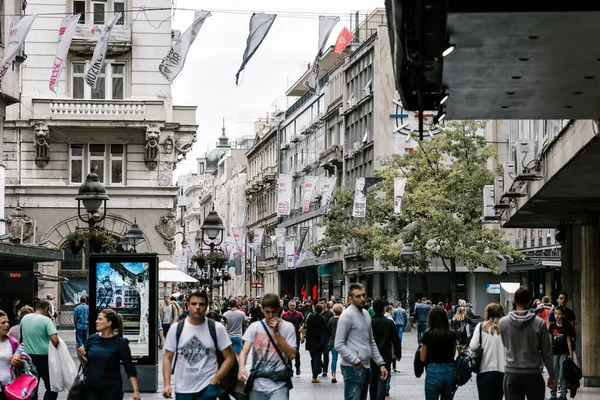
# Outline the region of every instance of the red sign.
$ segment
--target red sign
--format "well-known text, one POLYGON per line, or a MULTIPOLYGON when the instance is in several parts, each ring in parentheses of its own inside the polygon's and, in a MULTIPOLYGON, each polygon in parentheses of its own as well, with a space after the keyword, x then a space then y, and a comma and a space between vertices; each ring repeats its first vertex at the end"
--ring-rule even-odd
POLYGON ((252 283, 252 288, 263 288, 263 283, 252 283))
POLYGON ((23 276, 21 272, 9 272, 9 278, 22 278, 23 276))

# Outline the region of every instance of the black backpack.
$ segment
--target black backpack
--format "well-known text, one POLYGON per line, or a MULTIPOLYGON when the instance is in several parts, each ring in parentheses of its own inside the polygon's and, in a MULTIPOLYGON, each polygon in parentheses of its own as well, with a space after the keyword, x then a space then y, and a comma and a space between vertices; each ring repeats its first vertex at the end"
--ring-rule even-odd
POLYGON ((457 357, 455 361, 454 380, 455 386, 462 386, 466 384, 471 378, 472 370, 472 359, 470 355, 466 353, 460 353, 457 357))
MULTIPOLYGON (((240 393, 236 392, 236 388, 238 381, 239 366, 236 358, 234 355, 234 364, 225 376, 220 382, 220 384, 226 392, 226 399, 230 395, 237 399, 243 399, 240 393)), ((219 349, 216 331, 215 322, 213 319, 207 318, 208 326, 211 337, 214 343, 217 357, 217 361, 219 368, 224 361, 224 357, 219 349)), ((178 355, 177 349, 179 340, 185 324, 185 320, 178 322, 176 329, 176 337, 175 356, 172 368, 172 374, 174 374, 178 355)))

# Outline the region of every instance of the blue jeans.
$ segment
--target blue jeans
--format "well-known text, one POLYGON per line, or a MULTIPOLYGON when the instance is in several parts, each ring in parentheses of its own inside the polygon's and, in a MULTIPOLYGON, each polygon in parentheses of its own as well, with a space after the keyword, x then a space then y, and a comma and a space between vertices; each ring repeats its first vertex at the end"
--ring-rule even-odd
POLYGON ((427 322, 423 322, 419 321, 418 323, 417 321, 418 337, 417 335, 418 343, 421 344, 422 343, 422 339, 423 335, 427 329, 427 322))
POLYGON ((366 368, 356 369, 351 366, 341 366, 344 379, 344 400, 366 400, 368 392, 371 375, 370 369, 366 368))
POLYGON ((87 328, 83 329, 77 328, 76 331, 76 342, 78 347, 84 346, 85 347, 87 340, 88 335, 88 331, 87 328))
POLYGON ((287 388, 288 387, 284 387, 270 392, 260 392, 252 390, 249 396, 249 400, 287 400, 289 397, 289 392, 287 388))
POLYGON ((332 374, 336 374, 337 368, 338 354, 337 350, 333 347, 331 349, 332 358, 331 356, 331 372, 332 374))
POLYGON ((452 400, 454 395, 454 363, 449 363, 439 364, 433 363, 426 366, 425 391, 425 399, 428 400, 452 400))
POLYGON ((175 400, 218 400, 225 391, 220 385, 213 385, 209 384, 209 385, 199 392, 197 393, 175 393, 175 400))
POLYGON ((233 350, 235 354, 240 354, 242 350, 243 344, 243 342, 242 337, 231 337, 232 347, 233 350))
POLYGON ((403 334, 405 326, 403 325, 396 325, 397 331, 398 331, 398 335, 400 339, 401 344, 402 342, 403 334))
POLYGON ((562 354, 556 355, 556 353, 553 357, 553 362, 555 371, 557 378, 557 386, 553 389, 551 389, 551 397, 566 397, 567 393, 567 388, 563 370, 562 366, 564 361, 568 356, 568 354, 562 354), (558 396, 556 395, 558 391, 558 396))

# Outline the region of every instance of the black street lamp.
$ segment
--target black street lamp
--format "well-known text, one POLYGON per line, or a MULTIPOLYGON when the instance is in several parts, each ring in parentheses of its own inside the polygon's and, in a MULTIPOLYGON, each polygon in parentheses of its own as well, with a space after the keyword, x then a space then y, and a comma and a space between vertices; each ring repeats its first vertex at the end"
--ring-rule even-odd
MULTIPOLYGON (((409 265, 415 255, 415 251, 413 249, 411 244, 405 244, 401 252, 401 257, 406 267, 406 308, 408 324, 406 325, 410 326, 410 302, 409 279, 409 265)), ((409 330, 410 332, 410 327, 409 330)))
POLYGON ((95 224, 104 220, 107 210, 106 203, 109 198, 104 187, 100 181, 97 174, 92 170, 87 176, 85 181, 79 188, 78 194, 75 198, 78 203, 78 216, 80 220, 88 224, 89 228, 93 228, 95 224), (86 209, 88 216, 86 220, 81 213, 81 204, 86 209), (99 210, 102 205, 105 207, 101 216, 99 210))
MULTIPOLYGON (((214 209, 214 205, 213 208, 205 218, 201 227, 202 243, 210 248, 210 253, 214 253, 216 247, 220 245, 223 241, 223 235, 225 228, 222 220, 214 209), (207 237, 208 241, 204 238, 207 237)), ((209 297, 211 303, 213 300, 213 295, 212 295, 215 276, 215 266, 211 265, 209 267, 209 278, 210 282, 209 287, 209 297)))
POLYGON ((134 222, 131 226, 129 230, 123 235, 118 244, 127 252, 137 253, 137 246, 145 240, 143 233, 138 224, 136 219, 134 217, 134 222))

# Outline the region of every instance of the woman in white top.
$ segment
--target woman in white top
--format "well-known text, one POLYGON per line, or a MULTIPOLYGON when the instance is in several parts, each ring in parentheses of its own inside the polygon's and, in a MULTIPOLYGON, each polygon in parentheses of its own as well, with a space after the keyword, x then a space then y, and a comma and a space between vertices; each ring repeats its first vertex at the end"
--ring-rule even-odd
POLYGON ((479 399, 494 400, 502 400, 503 396, 503 381, 506 361, 505 358, 505 349, 501 340, 499 328, 499 321, 504 315, 503 307, 499 304, 492 303, 487 305, 485 311, 485 321, 478 324, 474 331, 470 344, 470 349, 475 352, 481 346, 483 350, 480 369, 477 375, 477 381, 478 395, 479 399))

